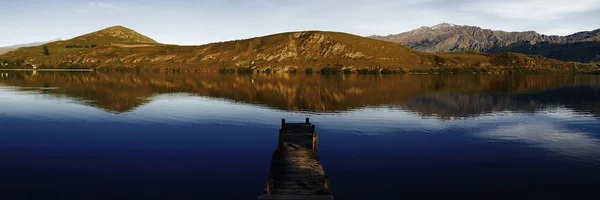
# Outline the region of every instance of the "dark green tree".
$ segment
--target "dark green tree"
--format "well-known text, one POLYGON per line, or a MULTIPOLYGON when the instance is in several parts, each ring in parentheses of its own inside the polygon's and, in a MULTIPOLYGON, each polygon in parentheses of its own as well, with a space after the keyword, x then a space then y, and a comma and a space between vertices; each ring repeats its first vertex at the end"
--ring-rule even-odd
POLYGON ((382 74, 391 74, 394 72, 392 70, 388 69, 383 69, 379 72, 382 74))
POLYGON ((44 55, 49 56, 50 55, 48 47, 45 45, 43 46, 44 54, 44 55))

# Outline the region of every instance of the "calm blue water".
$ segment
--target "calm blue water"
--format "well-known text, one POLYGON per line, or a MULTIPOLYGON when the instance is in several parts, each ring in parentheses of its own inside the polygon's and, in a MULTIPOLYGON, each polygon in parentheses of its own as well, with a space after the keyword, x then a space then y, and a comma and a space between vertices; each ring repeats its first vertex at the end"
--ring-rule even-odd
POLYGON ((382 199, 458 197, 469 199, 500 197, 519 199, 558 198, 599 195, 597 188, 600 184, 600 122, 598 116, 598 89, 593 86, 555 86, 524 93, 471 92, 463 93, 441 91, 414 96, 397 103, 380 105, 376 102, 346 110, 320 111, 299 111, 276 108, 260 102, 252 103, 200 94, 194 91, 158 92, 144 99, 144 103, 126 111, 116 111, 93 104, 94 99, 84 99, 59 89, 72 86, 51 81, 51 85, 41 85, 36 88, 6 79, 0 86, 0 199, 254 199, 263 190, 269 170, 271 155, 276 146, 280 119, 303 121, 305 117, 310 117, 320 135, 320 155, 326 174, 332 177, 332 191, 336 199, 382 199), (438 99, 452 99, 463 104, 454 105, 438 99), (489 109, 483 105, 490 102, 494 105, 489 109), (528 106, 535 100, 535 106, 528 106))

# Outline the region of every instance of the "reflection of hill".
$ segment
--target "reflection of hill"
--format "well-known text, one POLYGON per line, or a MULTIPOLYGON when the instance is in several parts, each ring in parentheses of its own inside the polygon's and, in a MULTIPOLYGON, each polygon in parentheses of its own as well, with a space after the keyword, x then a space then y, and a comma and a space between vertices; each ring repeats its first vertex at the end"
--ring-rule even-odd
POLYGON ((577 111, 593 113, 592 114, 596 115, 600 115, 600 85, 597 84, 593 86, 585 86, 565 87, 547 90, 542 92, 539 92, 528 95, 522 95, 516 96, 516 98, 523 101, 524 100, 536 102, 541 105, 550 106, 561 106, 573 109, 577 111))
POLYGON ((585 112, 600 116, 600 87, 584 86, 569 86, 545 90, 514 94, 498 93, 465 94, 455 93, 446 93, 429 95, 417 97, 407 102, 402 104, 402 107, 417 113, 428 116, 436 116, 442 119, 448 119, 456 117, 470 117, 482 114, 508 110, 517 111, 535 112, 537 110, 552 107, 564 107, 572 109, 579 112, 585 112))
MULTIPOLYGON (((599 83, 596 76, 420 76, 416 75, 370 76, 325 76, 317 75, 311 76, 287 74, 232 75, 189 73, 176 73, 172 74, 158 73, 86 73, 30 72, 9 72, 8 76, 0 76, 0 84, 27 87, 59 87, 54 90, 44 90, 43 92, 55 95, 64 95, 88 101, 92 105, 113 111, 120 112, 131 110, 147 102, 149 97, 157 94, 183 92, 212 97, 223 98, 286 110, 327 111, 337 111, 379 105, 399 105, 421 113, 427 114, 445 112, 452 116, 471 115, 498 109, 508 109, 501 106, 515 106, 513 102, 525 104, 527 99, 518 95, 506 96, 510 94, 540 91, 571 85, 591 85, 599 83), (454 95, 444 95, 450 93, 454 95)), ((547 102, 560 105, 567 100, 556 100, 559 102, 547 102)), ((540 96, 539 98, 552 99, 548 97, 540 96)))

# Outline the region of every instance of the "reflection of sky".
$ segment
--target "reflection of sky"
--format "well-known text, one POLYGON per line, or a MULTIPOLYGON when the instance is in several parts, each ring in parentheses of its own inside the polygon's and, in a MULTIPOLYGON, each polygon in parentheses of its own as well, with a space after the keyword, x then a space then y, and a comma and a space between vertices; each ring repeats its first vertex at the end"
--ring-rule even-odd
POLYGON ((18 92, 14 90, 17 88, 5 87, 0 87, 0 116, 22 117, 29 118, 34 118, 50 120, 67 119, 88 119, 105 117, 109 114, 101 110, 81 104, 79 100, 66 98, 60 98, 49 95, 41 94, 38 92, 33 91, 25 92, 18 92))
POLYGON ((581 114, 565 108, 555 108, 534 113, 497 112, 463 120, 440 120, 428 117, 424 118, 408 111, 379 107, 363 108, 341 113, 317 114, 290 112, 277 110, 220 99, 192 96, 185 94, 171 94, 152 97, 149 103, 129 112, 116 114, 85 105, 73 99, 59 98, 34 92, 18 92, 13 88, 0 88, 0 117, 33 119, 50 121, 55 120, 82 122, 104 121, 125 123, 180 124, 218 124, 247 125, 278 128, 280 118, 300 121, 309 116, 321 132, 334 129, 341 133, 364 135, 377 135, 400 134, 404 132, 421 132, 425 134, 444 134, 446 129, 460 129, 476 138, 486 139, 490 142, 505 141, 526 144, 559 154, 595 162, 600 158, 600 141, 597 134, 592 135, 600 126, 598 120, 589 115, 581 114))
POLYGON ((526 143, 554 152, 565 155, 582 158, 600 164, 600 140, 591 136, 586 133, 573 130, 564 129, 557 125, 546 122, 511 125, 512 126, 500 126, 495 129, 482 132, 476 135, 484 138, 488 138, 496 140, 502 140, 526 143))

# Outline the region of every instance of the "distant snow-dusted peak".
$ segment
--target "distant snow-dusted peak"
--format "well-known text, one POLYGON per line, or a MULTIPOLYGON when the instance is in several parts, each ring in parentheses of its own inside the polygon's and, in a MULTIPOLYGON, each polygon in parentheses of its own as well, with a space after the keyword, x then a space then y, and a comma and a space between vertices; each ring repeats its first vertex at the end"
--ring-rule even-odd
POLYGON ((430 28, 434 30, 441 29, 445 29, 457 27, 459 25, 448 23, 442 23, 435 25, 431 27, 430 28))

